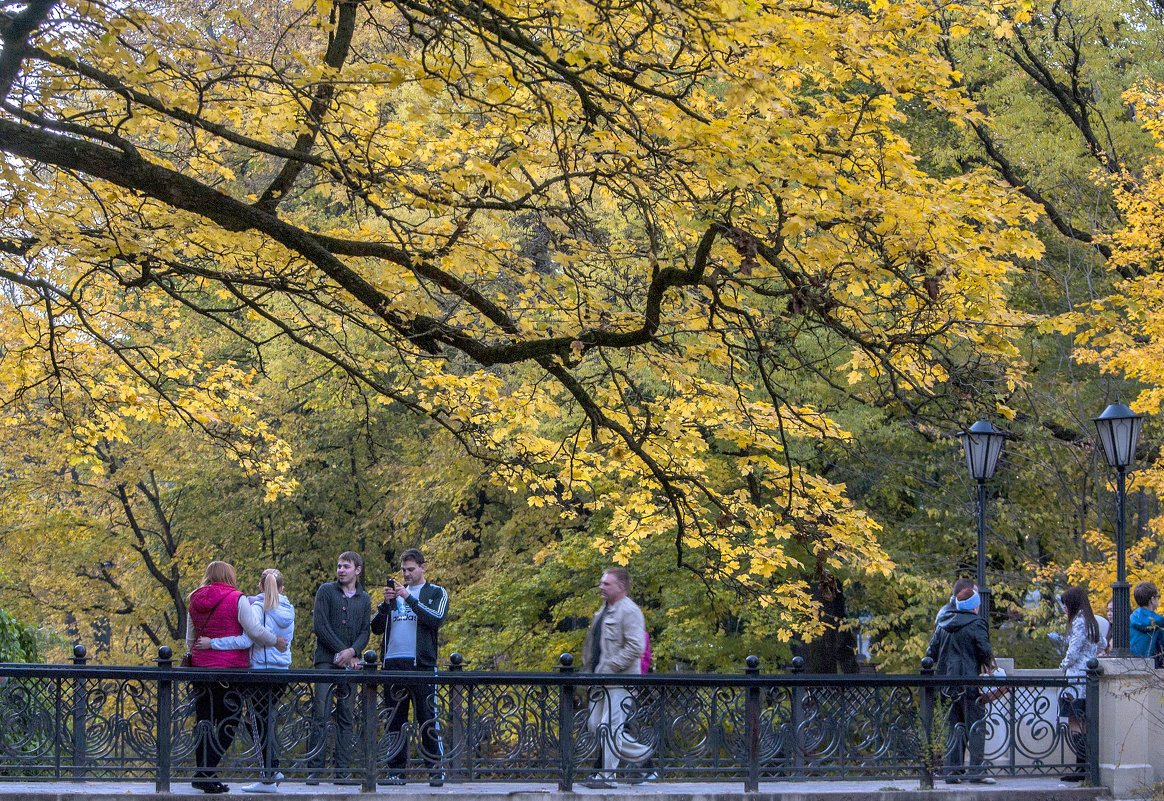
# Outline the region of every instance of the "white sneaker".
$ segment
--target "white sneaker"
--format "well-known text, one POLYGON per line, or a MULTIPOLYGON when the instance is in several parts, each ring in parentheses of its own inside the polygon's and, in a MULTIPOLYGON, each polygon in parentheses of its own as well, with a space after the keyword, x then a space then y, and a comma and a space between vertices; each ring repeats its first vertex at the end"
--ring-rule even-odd
POLYGON ((285 777, 281 772, 276 772, 274 779, 275 785, 283 781, 285 777))
POLYGON ((274 793, 278 792, 278 787, 277 782, 263 782, 259 781, 251 784, 242 788, 242 792, 253 793, 274 793))

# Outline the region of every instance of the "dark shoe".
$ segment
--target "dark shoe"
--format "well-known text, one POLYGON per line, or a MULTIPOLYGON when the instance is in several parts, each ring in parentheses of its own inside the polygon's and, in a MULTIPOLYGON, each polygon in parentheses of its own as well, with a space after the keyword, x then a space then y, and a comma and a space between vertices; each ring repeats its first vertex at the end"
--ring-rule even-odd
POLYGON ((308 786, 317 786, 320 784, 320 780, 317 778, 308 778, 305 783, 308 786))
POLYGON ((616 785, 610 782, 598 779, 583 782, 582 785, 587 788, 592 789, 616 789, 616 785))
POLYGON ((430 774, 429 781, 429 787, 441 787, 444 783, 444 775, 439 773, 430 774))
POLYGON ((381 786, 399 786, 407 784, 405 780, 400 774, 391 773, 384 779, 378 781, 377 784, 381 786))
POLYGON ((193 788, 208 794, 220 794, 229 792, 229 787, 219 781, 207 780, 196 780, 191 783, 193 788))
POLYGON ((960 780, 957 778, 945 778, 945 783, 952 785, 956 785, 960 783, 960 780))
POLYGON ((1081 782, 1088 778, 1084 775, 1075 773, 1076 774, 1069 774, 1061 777, 1059 781, 1066 782, 1081 782))
POLYGON ((983 784, 992 785, 998 782, 992 777, 974 777, 966 780, 967 783, 976 784, 983 784))

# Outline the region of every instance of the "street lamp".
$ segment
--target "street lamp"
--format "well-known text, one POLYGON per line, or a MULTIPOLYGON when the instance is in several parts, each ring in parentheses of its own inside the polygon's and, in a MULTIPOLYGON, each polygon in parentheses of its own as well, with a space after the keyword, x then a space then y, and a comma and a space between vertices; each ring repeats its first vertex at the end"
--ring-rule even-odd
POLYGON ((1142 425, 1142 417, 1117 401, 1106 408, 1100 416, 1093 419, 1106 458, 1110 466, 1117 470, 1117 506, 1116 527, 1117 581, 1112 584, 1113 596, 1113 655, 1117 657, 1131 657, 1129 646, 1129 619, 1130 615, 1129 586, 1126 577, 1125 544, 1126 473, 1135 458, 1136 447, 1142 425))
POLYGON ((986 493, 985 482, 993 476, 1007 434, 995 428, 986 420, 980 420, 965 431, 959 432, 971 477, 977 481, 977 569, 976 580, 981 598, 980 615, 989 622, 990 604, 990 591, 986 583, 985 518, 986 493))

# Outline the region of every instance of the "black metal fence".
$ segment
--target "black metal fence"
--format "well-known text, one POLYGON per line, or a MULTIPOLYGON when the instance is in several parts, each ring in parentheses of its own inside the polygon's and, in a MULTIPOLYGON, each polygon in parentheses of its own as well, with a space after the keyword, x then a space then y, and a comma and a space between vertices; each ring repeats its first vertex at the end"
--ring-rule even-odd
POLYGON ((954 688, 927 669, 911 675, 812 675, 799 672, 763 675, 754 656, 741 674, 659 674, 616 676, 575 673, 568 653, 555 673, 465 672, 454 653, 450 670, 430 673, 380 672, 370 651, 363 670, 210 671, 175 667, 168 648, 160 649, 156 668, 87 665, 80 645, 73 665, 0 665, 0 780, 152 780, 163 793, 177 780, 251 781, 281 773, 284 781, 353 783, 372 791, 378 783, 417 781, 555 783, 564 791, 598 771, 604 746, 623 759, 613 781, 742 781, 748 791, 763 781, 920 778, 924 787, 937 780, 994 776, 1062 776, 1082 769, 1098 785, 1098 667, 1086 678, 973 678, 954 688), (1063 695, 1086 696, 1087 736, 1072 735, 1060 714, 1063 695), (590 717, 596 704, 613 702, 624 722, 611 731, 609 714, 590 717), (417 725, 408 703, 433 704, 434 719, 417 725))

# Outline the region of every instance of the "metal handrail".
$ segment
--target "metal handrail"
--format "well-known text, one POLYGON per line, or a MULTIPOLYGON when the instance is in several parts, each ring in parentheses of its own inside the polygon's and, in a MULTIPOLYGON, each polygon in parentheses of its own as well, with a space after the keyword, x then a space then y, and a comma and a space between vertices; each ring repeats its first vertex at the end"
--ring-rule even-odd
POLYGON ((221 772, 230 777, 249 776, 281 755, 288 780, 311 780, 327 769, 322 760, 333 747, 342 765, 336 776, 371 789, 404 759, 404 778, 423 779, 431 771, 454 781, 553 781, 568 791, 604 748, 625 735, 644 744, 654 764, 624 768, 628 780, 649 771, 669 780, 740 781, 751 792, 764 780, 920 777, 923 787, 951 774, 966 745, 994 760, 981 770, 1000 776, 1059 776, 1075 770, 1075 749, 1058 714, 1058 694, 1087 685, 1088 775, 1097 782, 1098 670, 1085 680, 1051 676, 948 678, 934 676, 929 663, 917 674, 806 674, 796 659, 791 673, 760 673, 758 658, 750 657, 741 673, 592 674, 574 671, 571 655, 564 654, 556 671, 520 672, 465 670, 458 654, 444 671, 384 672, 373 652, 365 653, 364 670, 209 670, 176 667, 169 648, 160 648, 156 666, 92 665, 79 645, 72 665, 0 664, 0 780, 153 778, 159 791, 168 791, 172 781, 201 775, 208 742, 226 741, 221 772), (950 711, 956 697, 976 698, 982 688, 1008 688, 1005 703, 995 703, 981 720, 962 723, 950 711), (225 687, 233 719, 195 722, 199 687, 225 687), (440 704, 432 732, 394 724, 411 697, 440 704), (614 697, 621 698, 627 723, 616 732, 591 724, 590 708, 614 697), (255 709, 257 694, 276 699, 260 720, 255 709), (331 715, 341 710, 340 695, 350 708, 351 724, 331 715), (262 722, 279 737, 261 738, 262 722), (327 695, 327 708, 321 712, 320 693, 327 695))

